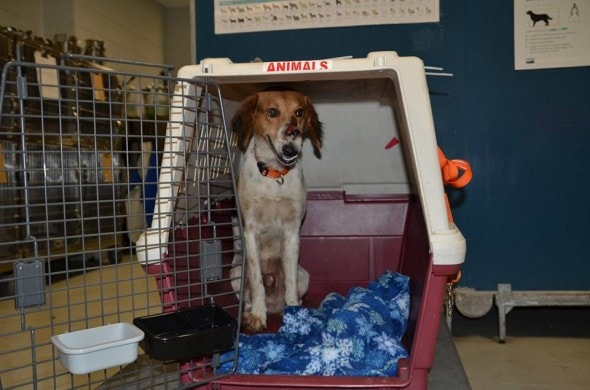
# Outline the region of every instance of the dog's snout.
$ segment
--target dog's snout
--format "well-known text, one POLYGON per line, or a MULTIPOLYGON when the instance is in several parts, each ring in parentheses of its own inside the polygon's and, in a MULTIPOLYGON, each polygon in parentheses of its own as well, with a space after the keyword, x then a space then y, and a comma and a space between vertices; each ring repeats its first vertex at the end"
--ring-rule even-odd
POLYGON ((298 152, 297 148, 291 143, 286 143, 282 148, 283 155, 287 157, 293 157, 297 156, 298 152))
POLYGON ((289 124, 286 130, 286 135, 290 137, 295 137, 300 135, 301 133, 301 131, 297 128, 297 124, 296 123, 293 123, 289 124))

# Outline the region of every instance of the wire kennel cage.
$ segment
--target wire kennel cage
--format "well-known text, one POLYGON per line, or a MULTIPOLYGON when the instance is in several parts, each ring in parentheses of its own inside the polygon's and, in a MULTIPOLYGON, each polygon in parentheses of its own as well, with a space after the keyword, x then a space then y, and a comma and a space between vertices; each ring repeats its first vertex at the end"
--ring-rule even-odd
POLYGON ((43 40, 4 29, 0 36, 3 49, 0 60, 3 66, 0 96, 0 227, 0 389, 122 388, 139 389, 192 387, 223 376, 216 371, 221 350, 237 353, 241 292, 228 288, 230 263, 241 247, 240 223, 235 223, 236 211, 234 168, 234 140, 227 131, 219 87, 202 78, 182 79, 171 77, 169 67, 60 53, 43 40))

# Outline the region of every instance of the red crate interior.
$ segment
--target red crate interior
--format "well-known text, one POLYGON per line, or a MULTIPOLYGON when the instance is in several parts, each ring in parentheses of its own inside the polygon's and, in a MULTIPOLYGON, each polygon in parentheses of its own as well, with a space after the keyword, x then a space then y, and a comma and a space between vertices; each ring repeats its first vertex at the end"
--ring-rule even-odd
MULTIPOLYGON (((177 309, 197 306, 210 303, 208 296, 213 297, 214 302, 224 307, 238 305, 238 300, 232 289, 231 285, 227 280, 233 259, 234 245, 232 226, 232 213, 235 209, 233 204, 226 201, 222 201, 215 204, 209 218, 204 213, 200 219, 194 218, 188 221, 185 227, 175 229, 169 242, 168 255, 170 266, 174 279, 175 305, 177 309), (219 238, 222 246, 223 281, 212 281, 205 283, 201 279, 201 268, 199 260, 200 241, 219 238)), ((236 314, 238 310, 230 310, 236 314)))
MULTIPOLYGON (((456 272, 455 267, 433 267, 424 218, 417 197, 410 195, 352 195, 335 191, 315 191, 309 193, 307 213, 302 227, 300 262, 309 272, 311 277, 310 288, 304 300, 304 306, 316 307, 329 292, 336 292, 345 295, 352 286, 365 286, 388 269, 410 276, 411 310, 405 341, 411 358, 401 363, 398 378, 326 378, 249 375, 234 375, 216 382, 222 388, 240 388, 244 386, 264 386, 270 384, 284 387, 330 387, 343 385, 361 388, 374 387, 392 387, 421 388, 425 384, 428 370, 431 366, 439 323, 444 286, 449 275, 456 272)), ((202 287, 198 262, 199 240, 211 238, 212 222, 202 219, 186 229, 176 229, 169 247, 169 258, 176 279, 174 287, 179 308, 202 304, 202 287)), ((215 296, 215 301, 223 306, 236 305, 237 301, 228 282, 207 283, 208 293, 215 296)), ((212 216, 219 236, 232 238, 230 209, 220 202, 212 216)), ((225 253, 223 258, 224 276, 228 274, 232 259, 233 241, 226 238, 221 244, 225 253)), ((275 329, 281 318, 269 319, 270 327, 275 329)))

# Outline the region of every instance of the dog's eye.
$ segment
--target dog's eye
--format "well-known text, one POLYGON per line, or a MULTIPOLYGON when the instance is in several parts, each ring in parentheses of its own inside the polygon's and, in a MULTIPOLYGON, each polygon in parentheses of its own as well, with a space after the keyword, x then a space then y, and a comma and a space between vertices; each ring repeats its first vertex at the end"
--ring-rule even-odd
POLYGON ((267 116, 273 118, 278 116, 279 115, 279 111, 275 108, 268 108, 266 114, 267 112, 267 116))
POLYGON ((295 111, 295 116, 299 118, 304 116, 305 112, 306 111, 302 108, 299 109, 295 111))

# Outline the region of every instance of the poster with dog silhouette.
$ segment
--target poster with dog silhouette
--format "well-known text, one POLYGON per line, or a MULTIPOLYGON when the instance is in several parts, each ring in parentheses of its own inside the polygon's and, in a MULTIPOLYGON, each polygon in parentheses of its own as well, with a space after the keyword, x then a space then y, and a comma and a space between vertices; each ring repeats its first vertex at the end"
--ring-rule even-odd
POLYGON ((214 4, 215 34, 224 34, 265 31, 351 26, 386 24, 438 22, 440 18, 439 11, 439 0, 403 0, 397 1, 383 0, 226 0, 216 0, 214 4))
POLYGON ((514 0, 514 9, 515 70, 519 70, 566 67, 590 66, 590 0, 514 0))

